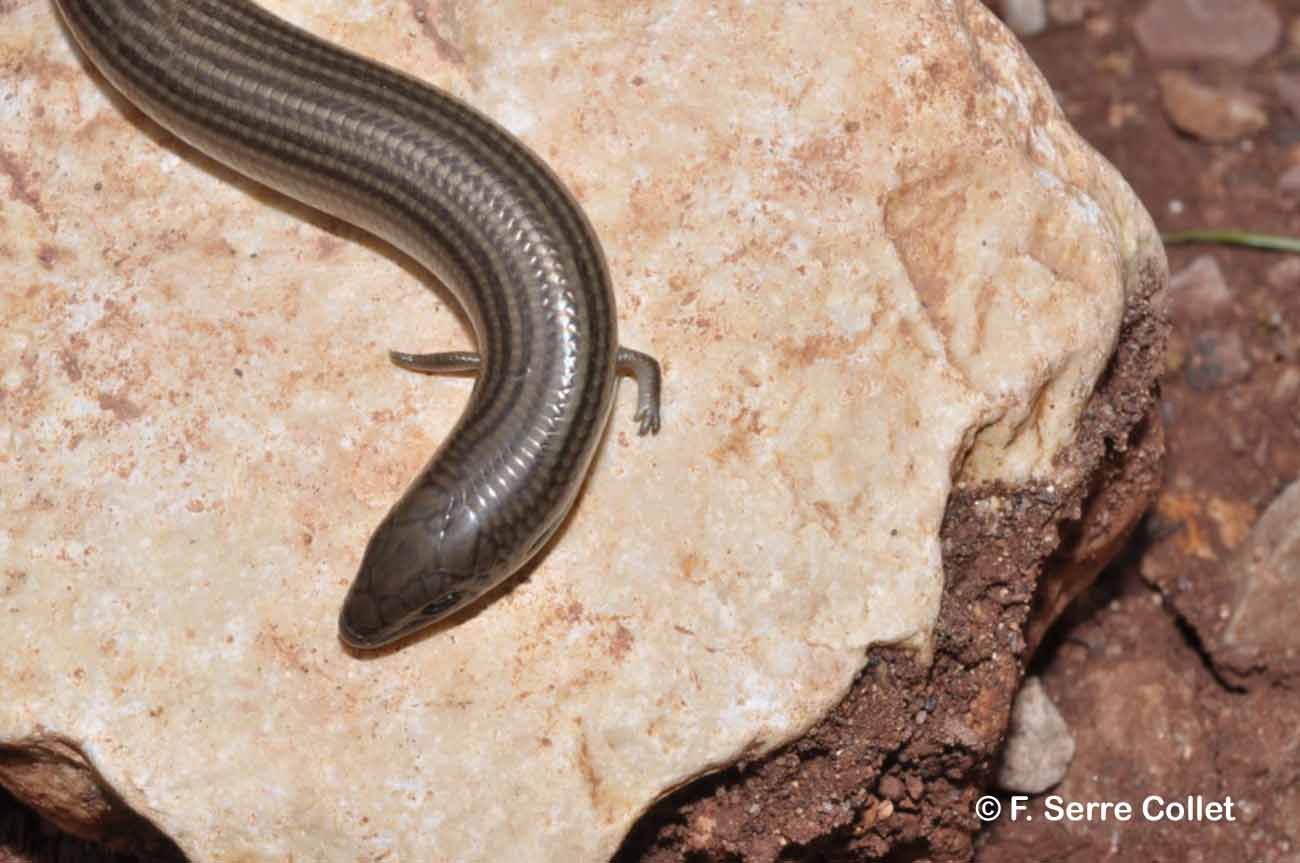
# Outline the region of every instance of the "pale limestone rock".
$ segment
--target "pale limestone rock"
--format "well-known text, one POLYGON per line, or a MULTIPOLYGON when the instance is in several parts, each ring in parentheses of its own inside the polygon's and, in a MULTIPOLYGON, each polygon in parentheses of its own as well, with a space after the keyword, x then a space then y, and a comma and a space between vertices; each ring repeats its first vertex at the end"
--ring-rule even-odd
POLYGON ((1022 37, 1031 37, 1044 31, 1047 27, 1048 19, 1045 0, 1001 0, 998 5, 1001 17, 1008 27, 1022 37))
POLYGON ((666 360, 665 430, 651 441, 633 435, 631 387, 623 386, 613 426, 575 513, 539 566, 474 613, 395 652, 359 659, 336 641, 335 615, 368 534, 454 421, 470 385, 395 371, 384 349, 438 350, 467 343, 455 313, 393 252, 235 177, 160 133, 86 72, 44 0, 19 0, 0 9, 7 92, 0 105, 0 288, 3 298, 0 458, 7 477, 0 542, 1 743, 62 738, 78 745, 108 785, 200 861, 504 860, 528 846, 535 860, 601 861, 655 797, 699 774, 796 737, 844 694, 872 643, 926 645, 942 592, 938 530, 953 482, 1076 480, 1054 465, 1117 341, 1127 290, 1165 260, 1148 218, 1115 172, 1075 137, 1017 43, 978 2, 763 4, 460 3, 435 6, 362 0, 267 0, 267 6, 316 32, 452 89, 522 135, 571 183, 604 241, 617 291, 623 340, 666 360))
POLYGON ((1026 677, 1013 705, 1008 732, 997 774, 998 786, 1008 791, 1032 794, 1042 793, 1059 783, 1065 776, 1075 751, 1075 743, 1068 726, 1037 677, 1026 677))

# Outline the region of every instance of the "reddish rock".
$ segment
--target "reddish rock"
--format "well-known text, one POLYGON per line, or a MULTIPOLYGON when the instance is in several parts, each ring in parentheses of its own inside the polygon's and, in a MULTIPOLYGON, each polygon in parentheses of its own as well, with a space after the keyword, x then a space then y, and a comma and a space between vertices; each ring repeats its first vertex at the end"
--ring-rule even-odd
POLYGON ((1198 335, 1194 342, 1191 358, 1186 370, 1186 380, 1193 389, 1207 390, 1228 385, 1247 377, 1252 366, 1246 355, 1244 343, 1239 332, 1235 330, 1223 331, 1207 330, 1198 335))
POLYGON ((1135 20, 1135 34, 1144 51, 1154 59, 1165 61, 1225 61, 1246 66, 1272 51, 1278 43, 1282 30, 1281 19, 1272 6, 1260 0, 1152 0, 1135 20))
POLYGON ((1065 25, 1081 23, 1087 15, 1094 13, 1100 8, 1097 0, 1047 0, 1047 14, 1052 23, 1065 25))
POLYGON ((1186 73, 1179 71, 1167 71, 1160 74, 1159 81, 1163 107, 1171 122, 1180 130, 1202 140, 1213 142, 1230 142, 1255 133, 1267 127, 1269 120, 1266 111, 1261 107, 1257 98, 1250 94, 1223 90, 1200 83, 1186 73))
POLYGON ((1288 169, 1279 177, 1277 186, 1279 194, 1289 197, 1300 197, 1300 165, 1288 169))
POLYGON ((1224 571, 1236 590, 1236 601, 1231 611, 1228 625, 1214 651, 1215 660, 1233 675, 1244 677, 1260 674, 1266 682, 1300 671, 1300 605, 1295 601, 1300 589, 1300 480, 1285 489, 1270 505, 1253 528, 1244 546, 1224 571))
POLYGON ((1275 88, 1279 99, 1293 117, 1300 119, 1300 74, 1293 72, 1279 72, 1275 78, 1275 88))
POLYGON ((1292 289, 1300 287, 1300 257, 1287 256, 1270 267, 1265 277, 1269 285, 1278 289, 1292 289))
POLYGON ((1221 269, 1213 255, 1204 255, 1195 259, 1190 265, 1170 277, 1170 295, 1172 308, 1192 316, 1212 315, 1220 311, 1231 302, 1232 296, 1221 269))

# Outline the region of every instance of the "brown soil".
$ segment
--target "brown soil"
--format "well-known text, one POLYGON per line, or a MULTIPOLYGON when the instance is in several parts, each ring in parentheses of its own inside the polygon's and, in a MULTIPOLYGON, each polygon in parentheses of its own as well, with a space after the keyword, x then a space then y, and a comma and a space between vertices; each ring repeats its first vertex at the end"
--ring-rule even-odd
MULTIPOLYGON (((1150 795, 1236 800, 1237 822, 1182 822, 1108 819, 1067 823, 1000 819, 979 838, 978 863, 1025 861, 1191 861, 1289 863, 1300 861, 1300 693, 1279 655, 1252 680, 1227 677, 1205 648, 1217 642, 1232 600, 1231 555, 1264 509, 1300 472, 1300 414, 1295 397, 1281 397, 1300 362, 1300 269, 1284 255, 1237 248, 1171 246, 1170 271, 1177 274, 1202 254, 1217 260, 1232 298, 1222 305, 1172 292, 1172 332, 1160 403, 1167 439, 1167 476, 1155 508, 1130 550, 1058 624, 1032 665, 1072 729, 1078 747, 1067 779, 1051 792, 1067 800, 1141 803, 1150 795)), ((1163 114, 1156 76, 1166 67, 1149 61, 1133 39, 1132 20, 1143 3, 1103 0, 1087 25, 1051 32, 1026 42, 1077 129, 1124 173, 1163 230, 1233 227, 1300 237, 1300 199, 1279 189, 1279 175, 1300 161, 1300 119, 1280 103, 1274 78, 1300 70, 1300 1, 1273 3, 1292 29, 1283 46, 1250 66, 1182 66, 1207 83, 1256 93, 1270 116, 1270 128, 1239 142, 1211 145, 1176 133, 1163 114)), ((1278 610, 1300 623, 1300 604, 1278 610)), ((1041 797, 1029 801, 1029 813, 1043 812, 1041 797)))
MULTIPOLYGON (((804 739, 787 749, 686 787, 656 807, 628 838, 617 863, 820 861, 1140 861, 1167 860, 1300 862, 1300 694, 1290 678, 1270 678, 1267 686, 1226 679, 1208 662, 1202 645, 1221 628, 1224 563, 1242 531, 1300 469, 1300 417, 1293 401, 1274 398, 1280 381, 1300 365, 1300 275, 1287 287, 1268 277, 1281 258, 1261 251, 1171 248, 1174 273, 1206 251, 1216 257, 1233 299, 1213 313, 1172 305, 1174 330, 1158 405, 1150 379, 1164 331, 1146 301, 1162 286, 1153 275, 1128 315, 1123 342, 1072 455, 1094 479, 1087 488, 964 491, 955 498, 944 525, 944 559, 948 582, 931 665, 895 648, 876 650, 844 703, 804 739), (1082 584, 1086 592, 1044 637, 1031 663, 1072 729, 1078 746, 1069 776, 1054 792, 1075 801, 1140 801, 1149 794, 1239 798, 1239 822, 1226 824, 1154 823, 1142 820, 1072 823, 1002 819, 980 828, 973 801, 984 792, 1026 656, 1026 640, 1039 641, 1043 620, 1082 584), (1156 509, 1118 563, 1087 588, 1087 552, 1098 530, 1154 483, 1167 444, 1168 472, 1156 509), (1206 335, 1241 346, 1233 374, 1218 373, 1206 335)), ((1088 0, 1092 10, 1083 24, 1038 36, 1027 43, 1077 129, 1124 172, 1163 229, 1229 225, 1300 236, 1297 202, 1278 193, 1276 177, 1300 160, 1300 122, 1278 104, 1272 76, 1299 61, 1300 51, 1280 49, 1249 68, 1199 70, 1213 83, 1244 87, 1264 96, 1273 124, 1242 144, 1204 144, 1174 132, 1161 111, 1157 72, 1132 37, 1133 0, 1088 0)), ((59 833, 0 794, 0 863, 55 860, 128 863, 59 833)), ((1300 0, 1276 3, 1290 19, 1300 15, 1300 0)))

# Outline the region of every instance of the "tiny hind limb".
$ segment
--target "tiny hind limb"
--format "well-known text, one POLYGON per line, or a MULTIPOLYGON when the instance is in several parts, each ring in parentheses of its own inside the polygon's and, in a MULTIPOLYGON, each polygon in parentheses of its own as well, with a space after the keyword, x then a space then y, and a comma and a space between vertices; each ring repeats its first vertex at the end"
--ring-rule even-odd
POLYGON ((661 370, 658 361, 649 355, 632 349, 620 347, 617 354, 617 365, 620 373, 633 375, 638 385, 637 409, 633 419, 641 424, 638 433, 642 435, 658 433, 661 423, 660 396, 661 370))
MULTIPOLYGON (((629 348, 619 348, 616 359, 619 373, 634 377, 638 386, 637 409, 633 419, 639 424, 638 435, 657 434, 661 426, 660 394, 661 390, 661 370, 658 361, 646 354, 629 348)), ((477 373, 481 368, 481 358, 477 353, 456 351, 419 354, 397 351, 389 351, 393 363, 406 370, 431 374, 477 373)))

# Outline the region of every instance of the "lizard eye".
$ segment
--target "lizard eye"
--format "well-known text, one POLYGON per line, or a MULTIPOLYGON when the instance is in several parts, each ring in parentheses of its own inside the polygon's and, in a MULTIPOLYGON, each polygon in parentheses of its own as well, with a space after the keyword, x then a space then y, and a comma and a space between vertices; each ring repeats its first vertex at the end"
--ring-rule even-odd
POLYGON ((435 617, 454 607, 460 600, 463 594, 459 591, 453 591, 422 607, 420 614, 425 617, 435 617))

